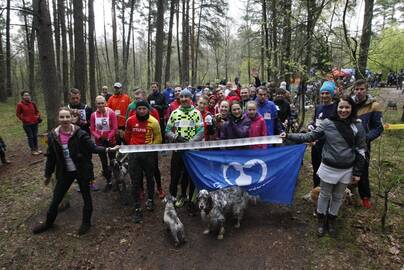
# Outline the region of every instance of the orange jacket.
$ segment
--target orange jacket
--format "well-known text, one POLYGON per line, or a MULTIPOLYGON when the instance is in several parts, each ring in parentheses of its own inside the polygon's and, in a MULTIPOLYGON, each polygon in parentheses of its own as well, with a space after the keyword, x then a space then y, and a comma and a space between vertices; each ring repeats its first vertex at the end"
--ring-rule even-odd
POLYGON ((108 107, 112 109, 115 113, 117 117, 118 123, 118 127, 120 128, 124 128, 125 126, 126 119, 125 118, 127 109, 131 101, 130 97, 126 94, 113 94, 108 100, 108 107))

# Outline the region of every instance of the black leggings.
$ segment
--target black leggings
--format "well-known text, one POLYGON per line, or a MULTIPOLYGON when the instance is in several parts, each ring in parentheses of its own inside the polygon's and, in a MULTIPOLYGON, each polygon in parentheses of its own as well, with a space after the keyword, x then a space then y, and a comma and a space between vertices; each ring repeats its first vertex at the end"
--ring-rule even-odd
POLYGON ((158 164, 158 152, 153 152, 154 162, 154 177, 158 190, 161 190, 162 188, 161 179, 161 175, 158 164))
POLYGON ((181 197, 187 198, 187 189, 189 184, 189 198, 191 201, 195 188, 194 184, 192 181, 185 167, 185 165, 182 156, 182 152, 180 152, 174 151, 172 155, 171 162, 171 175, 170 192, 172 196, 176 197, 177 195, 177 187, 180 180, 181 179, 181 197))
MULTIPOLYGON (((366 197, 369 198, 371 197, 370 185, 369 180, 369 162, 367 161, 366 162, 363 169, 362 170, 362 174, 358 183, 358 191, 361 198, 362 199, 366 197)), ((370 160, 369 159, 370 157, 370 153, 366 152, 366 160, 370 160)))
POLYGON ((132 186, 132 193, 134 200, 134 204, 135 208, 140 208, 140 193, 142 188, 143 178, 143 173, 145 174, 147 183, 148 198, 153 200, 154 192, 154 177, 153 179, 154 171, 154 153, 134 153, 129 155, 129 173, 131 178, 132 186))
MULTIPOLYGON (((111 166, 112 168, 112 160, 116 159, 115 158, 115 152, 109 151, 111 152, 105 153, 107 152, 98 153, 102 166, 102 173, 105 178, 106 178, 107 184, 110 183, 111 183, 112 173, 111 166), (109 163, 108 161, 109 159, 109 163)), ((115 146, 108 143, 102 143, 101 146, 108 147, 112 147, 115 146)))
POLYGON ((311 161, 313 169, 313 177, 312 175, 313 182, 313 186, 314 188, 320 186, 320 179, 318 175, 317 176, 317 172, 320 166, 322 158, 322 155, 323 143, 322 143, 318 141, 312 148, 311 151, 311 161))
POLYGON ((58 207, 73 182, 76 178, 80 188, 80 190, 84 203, 83 209, 82 220, 82 224, 91 224, 91 216, 93 208, 92 207, 92 201, 89 186, 89 180, 79 179, 78 175, 76 171, 72 172, 68 172, 64 175, 62 179, 58 179, 54 189, 53 197, 52 201, 48 210, 46 222, 48 225, 52 225, 57 217, 58 211, 58 207))

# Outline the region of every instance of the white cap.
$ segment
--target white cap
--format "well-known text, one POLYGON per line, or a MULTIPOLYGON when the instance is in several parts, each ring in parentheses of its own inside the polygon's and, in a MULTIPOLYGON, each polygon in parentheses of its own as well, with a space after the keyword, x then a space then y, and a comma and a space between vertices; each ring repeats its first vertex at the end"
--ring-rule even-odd
POLYGON ((121 83, 117 82, 113 84, 115 85, 112 87, 117 88, 122 88, 122 87, 121 83))

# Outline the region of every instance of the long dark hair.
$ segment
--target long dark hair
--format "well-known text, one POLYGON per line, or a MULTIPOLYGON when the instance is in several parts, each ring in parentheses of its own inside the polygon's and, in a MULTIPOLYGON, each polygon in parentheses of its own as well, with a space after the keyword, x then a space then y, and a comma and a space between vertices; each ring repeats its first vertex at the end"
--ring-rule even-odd
POLYGON ((347 119, 344 120, 347 121, 351 123, 355 121, 357 118, 357 108, 356 104, 352 98, 348 95, 343 95, 343 96, 339 98, 339 99, 336 103, 335 110, 333 114, 330 118, 332 120, 341 120, 338 115, 338 106, 339 102, 344 101, 348 102, 351 106, 351 113, 347 119))

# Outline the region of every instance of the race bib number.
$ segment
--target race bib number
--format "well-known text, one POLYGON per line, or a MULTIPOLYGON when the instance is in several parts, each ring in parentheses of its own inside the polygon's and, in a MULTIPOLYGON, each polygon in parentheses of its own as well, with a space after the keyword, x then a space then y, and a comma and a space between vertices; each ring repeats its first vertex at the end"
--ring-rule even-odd
POLYGON ((191 128, 195 127, 195 122, 191 120, 180 120, 175 122, 175 127, 182 128, 191 128))
POLYGON ((116 117, 117 115, 118 117, 121 113, 120 110, 115 110, 116 117))
POLYGON ((96 129, 99 131, 108 131, 110 130, 109 123, 109 118, 105 117, 99 117, 101 118, 96 118, 95 125, 96 123, 96 129))
POLYGON ((86 120, 86 113, 85 109, 81 109, 77 110, 79 111, 79 116, 81 121, 85 122, 86 120))
POLYGON ((267 120, 271 120, 272 118, 271 117, 271 113, 264 113, 264 119, 267 120))
POLYGON ((65 159, 66 159, 70 158, 70 154, 69 151, 68 146, 67 144, 63 144, 62 146, 63 150, 63 155, 65 159))
POLYGON ((151 100, 150 103, 151 105, 155 105, 155 101, 153 100, 151 100))

